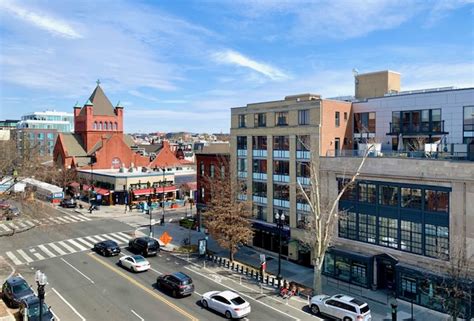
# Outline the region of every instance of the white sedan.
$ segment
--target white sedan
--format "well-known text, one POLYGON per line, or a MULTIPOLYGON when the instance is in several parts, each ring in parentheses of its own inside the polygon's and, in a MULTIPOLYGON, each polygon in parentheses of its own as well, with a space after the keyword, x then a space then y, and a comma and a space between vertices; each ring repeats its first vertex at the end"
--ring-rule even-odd
POLYGON ((135 272, 141 272, 150 269, 150 264, 143 256, 139 255, 134 255, 132 256, 124 256, 119 259, 118 264, 123 267, 135 272))
POLYGON ((237 294, 231 291, 211 291, 203 294, 201 299, 201 303, 204 308, 209 308, 214 310, 220 313, 224 314, 227 319, 236 318, 242 318, 250 314, 251 310, 250 304, 237 294))

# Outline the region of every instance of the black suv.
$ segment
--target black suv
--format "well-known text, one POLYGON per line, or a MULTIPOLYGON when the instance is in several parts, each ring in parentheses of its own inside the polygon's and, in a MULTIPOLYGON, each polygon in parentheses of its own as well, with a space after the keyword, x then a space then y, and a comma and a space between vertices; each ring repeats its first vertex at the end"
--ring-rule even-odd
POLYGON ((75 200, 76 199, 70 198, 66 199, 64 199, 60 202, 60 206, 61 206, 65 208, 76 208, 77 206, 77 204, 75 200))
POLYGON ((194 285, 192 279, 187 275, 181 272, 177 272, 170 274, 162 275, 158 277, 156 283, 157 287, 165 291, 170 291, 174 297, 180 296, 191 295, 194 291, 194 285))
POLYGON ((10 307, 15 308, 19 306, 21 300, 34 295, 33 291, 26 281, 21 277, 17 276, 13 276, 5 281, 2 287, 2 294, 4 302, 10 307))
POLYGON ((144 236, 146 237, 140 237, 129 241, 129 249, 133 252, 141 254, 144 256, 156 255, 160 248, 158 241, 152 238, 148 237, 144 236))
MULTIPOLYGON (((31 296, 21 300, 19 312, 22 320, 24 319, 26 311, 28 315, 27 318, 28 321, 40 321, 40 302, 38 296, 31 296)), ((43 301, 43 305, 41 315, 41 320, 46 321, 55 321, 54 315, 51 311, 50 307, 48 307, 43 301)))
POLYGON ((94 244, 93 250, 98 253, 102 254, 104 256, 112 256, 120 254, 121 250, 117 243, 115 241, 111 240, 105 240, 94 244))

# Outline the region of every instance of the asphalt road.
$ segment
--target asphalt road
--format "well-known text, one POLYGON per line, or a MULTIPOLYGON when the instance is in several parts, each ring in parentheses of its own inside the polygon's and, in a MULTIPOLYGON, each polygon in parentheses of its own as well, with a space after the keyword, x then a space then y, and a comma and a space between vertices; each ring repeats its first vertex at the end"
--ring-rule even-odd
MULTIPOLYGON (((94 253, 84 244, 82 250, 49 257, 41 250, 40 245, 53 243, 59 245, 65 240, 80 239, 85 240, 92 235, 116 234, 133 230, 130 225, 110 219, 95 219, 90 221, 38 227, 23 233, 0 239, 0 255, 5 256, 6 252, 13 251, 19 259, 23 259, 18 250, 34 259, 30 262, 14 265, 16 272, 25 277, 30 284, 34 286, 34 272, 39 269, 48 276, 48 284, 46 288, 46 303, 52 306, 52 310, 59 320, 73 321, 96 320, 139 320, 222 320, 224 316, 202 308, 199 302, 201 293, 213 290, 233 290, 239 292, 251 305, 252 311, 246 320, 316 320, 307 313, 291 308, 262 295, 256 290, 226 279, 225 275, 216 275, 194 264, 168 253, 161 253, 157 256, 149 258, 153 269, 143 273, 131 273, 116 265, 117 257, 105 258, 94 253), (163 273, 170 273, 180 270, 193 278, 196 293, 186 298, 174 298, 155 288, 156 278, 163 273), (38 254, 42 257, 37 260, 38 254)), ((128 250, 123 247, 123 254, 129 254, 128 250)), ((49 250, 55 250, 49 245, 49 250)))

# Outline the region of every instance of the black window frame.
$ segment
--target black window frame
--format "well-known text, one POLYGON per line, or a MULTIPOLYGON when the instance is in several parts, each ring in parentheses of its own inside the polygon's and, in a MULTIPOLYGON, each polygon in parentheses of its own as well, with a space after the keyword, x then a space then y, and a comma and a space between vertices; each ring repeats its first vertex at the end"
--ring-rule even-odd
POLYGON ((254 116, 254 127, 266 127, 266 113, 255 113, 254 116))
POLYGON ((304 109, 302 110, 298 110, 298 124, 301 125, 309 125, 310 123, 310 109, 304 109))
POLYGON ((289 115, 288 111, 282 111, 280 112, 275 112, 275 126, 288 126, 288 115, 289 115))

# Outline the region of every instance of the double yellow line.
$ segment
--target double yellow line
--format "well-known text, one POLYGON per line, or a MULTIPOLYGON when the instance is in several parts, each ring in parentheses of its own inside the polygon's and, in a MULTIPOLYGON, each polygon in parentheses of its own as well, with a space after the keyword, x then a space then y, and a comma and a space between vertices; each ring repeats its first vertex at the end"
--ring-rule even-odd
POLYGON ((93 259, 117 274, 126 279, 131 283, 140 288, 152 296, 161 301, 170 307, 183 315, 193 321, 198 321, 198 319, 187 312, 170 301, 160 295, 156 292, 152 290, 140 283, 130 276, 107 263, 100 259, 92 253, 87 254, 93 259))

